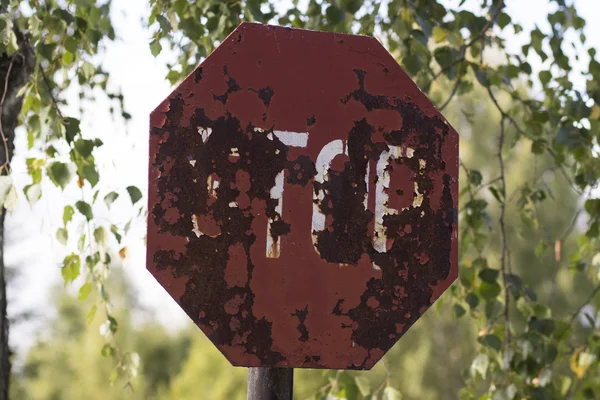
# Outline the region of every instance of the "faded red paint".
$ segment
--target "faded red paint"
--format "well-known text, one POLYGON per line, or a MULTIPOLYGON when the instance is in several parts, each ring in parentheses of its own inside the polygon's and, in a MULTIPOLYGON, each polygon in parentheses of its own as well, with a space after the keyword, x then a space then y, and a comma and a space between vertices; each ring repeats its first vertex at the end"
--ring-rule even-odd
POLYGON ((243 23, 151 114, 147 266, 159 282, 234 365, 347 369, 370 369, 457 277, 457 219, 458 135, 383 47, 373 38, 243 23), (342 154, 332 157, 321 184, 316 160, 323 147, 334 140, 344 140, 342 154), (306 147, 293 147, 275 130, 307 134, 306 147), (281 213, 276 192, 272 193, 279 171, 285 171, 281 213), (381 221, 376 223, 376 199, 387 197, 381 221), (316 201, 323 229, 313 230, 313 205, 316 201), (390 184, 376 170, 382 162, 390 184), (273 244, 267 251, 267 235, 273 244))

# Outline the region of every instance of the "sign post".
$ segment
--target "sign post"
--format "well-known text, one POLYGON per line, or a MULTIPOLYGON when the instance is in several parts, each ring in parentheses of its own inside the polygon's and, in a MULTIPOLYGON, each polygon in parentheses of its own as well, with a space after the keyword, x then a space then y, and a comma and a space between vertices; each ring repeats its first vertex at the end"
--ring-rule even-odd
POLYGON ((291 399, 293 368, 370 369, 457 278, 458 134, 375 38, 243 23, 178 86, 150 115, 150 140, 147 269, 234 366, 250 367, 248 399, 291 399))
POLYGON ((262 368, 252 367, 248 369, 248 389, 247 400, 291 400, 293 393, 293 369, 289 368, 262 368))

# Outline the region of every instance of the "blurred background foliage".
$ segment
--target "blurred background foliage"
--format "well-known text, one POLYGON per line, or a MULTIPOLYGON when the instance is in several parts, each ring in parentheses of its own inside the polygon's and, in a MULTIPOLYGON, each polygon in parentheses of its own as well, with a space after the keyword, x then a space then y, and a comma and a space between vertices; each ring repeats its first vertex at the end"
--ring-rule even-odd
MULTIPOLYGON (((304 1, 234 0, 150 0, 151 11, 146 22, 154 34, 148 46, 154 55, 170 50, 168 81, 177 84, 242 21, 269 22, 303 28, 374 35, 379 38, 460 133, 461 170, 459 211, 460 241, 460 278, 371 372, 297 370, 294 389, 298 399, 540 399, 600 399, 600 335, 595 308, 600 287, 598 250, 600 203, 595 190, 600 172, 598 150, 600 127, 600 64, 584 33, 585 21, 568 0, 548 0, 556 10, 546 16, 551 29, 525 32, 507 13, 503 0, 480 0, 475 11, 462 8, 465 1, 409 0, 310 0, 304 1), (526 36, 526 44, 517 51, 507 49, 505 34, 526 36), (584 89, 573 84, 575 74, 585 82, 584 89), (531 58, 541 61, 539 70, 532 70, 531 58)), ((119 259, 102 234, 88 238, 91 247, 99 249, 97 261, 85 246, 64 260, 65 284, 80 275, 78 260, 91 256, 86 275, 97 296, 73 298, 60 287, 49 306, 58 310, 13 373, 12 395, 17 399, 245 399, 246 370, 232 367, 193 325, 172 333, 148 318, 137 323, 135 297, 114 260, 119 259), (98 304, 108 304, 105 315, 89 312, 98 304), (99 260, 112 274, 96 271, 99 260)), ((91 150, 73 143, 80 133, 77 120, 65 118, 58 109, 61 93, 70 83, 55 74, 76 69, 80 85, 107 85, 100 61, 87 57, 114 39, 109 12, 113 2, 96 0, 4 1, 21 30, 30 32, 40 62, 27 89, 22 121, 30 127, 32 148, 44 134, 35 115, 41 110, 49 116, 51 133, 44 145, 65 141, 71 146, 72 169, 32 162, 30 173, 35 185, 44 172, 58 186, 67 186, 75 170, 80 187, 97 182, 91 149, 102 142, 90 142, 91 150), (63 39, 73 25, 81 42, 48 40, 51 32, 63 39), (45 75, 52 78, 48 89, 36 94, 37 88, 47 85, 45 75), (94 28, 87 32, 86 17, 94 28)), ((19 51, 10 32, 2 39, 7 53, 19 51)), ((77 203, 75 209, 93 224, 92 207, 77 203)), ((134 205, 142 194, 126 188, 134 205)), ((124 232, 107 227, 118 241, 124 232)), ((114 200, 110 192, 104 197, 108 207, 114 200)), ((120 103, 123 97, 108 93, 120 103)))

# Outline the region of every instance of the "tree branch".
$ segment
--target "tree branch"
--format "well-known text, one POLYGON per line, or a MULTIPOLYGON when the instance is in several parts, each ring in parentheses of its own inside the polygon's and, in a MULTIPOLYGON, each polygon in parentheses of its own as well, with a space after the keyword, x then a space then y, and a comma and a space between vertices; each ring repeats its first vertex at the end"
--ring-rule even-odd
POLYGON ((446 101, 438 108, 439 111, 443 111, 449 104, 456 94, 462 80, 463 79, 459 78, 455 81, 454 87, 450 95, 446 101))
POLYGON ((47 88, 48 93, 54 106, 61 121, 64 121, 64 117, 60 110, 57 100, 54 95, 52 91, 52 88, 49 80, 41 64, 39 64, 39 67, 40 73, 47 88))
POLYGON ((589 304, 600 291, 600 285, 597 285, 587 298, 579 307, 576 312, 572 314, 567 324, 567 325, 558 337, 559 342, 562 338, 563 338, 567 331, 570 329, 578 315, 579 315, 581 311, 585 306, 585 305, 589 304))
POLYGON ((500 213, 499 220, 502 246, 501 255, 501 269, 503 277, 503 282, 505 293, 505 305, 504 309, 505 329, 505 345, 507 349, 510 346, 511 340, 511 335, 509 322, 510 320, 509 308, 510 300, 506 278, 507 272, 512 272, 509 267, 507 267, 508 248, 505 224, 506 196, 506 179, 503 155, 502 154, 505 138, 505 120, 503 117, 500 122, 500 131, 499 135, 497 156, 499 161, 501 187, 502 193, 502 200, 500 204, 500 213))

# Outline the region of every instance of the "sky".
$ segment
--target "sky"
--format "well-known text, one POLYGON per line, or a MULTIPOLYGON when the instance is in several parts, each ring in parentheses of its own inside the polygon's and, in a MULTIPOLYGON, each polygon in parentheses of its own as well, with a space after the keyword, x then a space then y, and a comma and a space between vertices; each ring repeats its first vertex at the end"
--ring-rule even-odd
MULTIPOLYGON (((105 144, 96 153, 102 176, 101 193, 135 184, 145 193, 147 185, 148 143, 148 114, 174 89, 164 78, 167 73, 166 62, 175 62, 171 54, 165 53, 155 59, 150 53, 148 45, 151 34, 141 22, 149 15, 148 0, 113 0, 114 22, 118 38, 115 43, 110 43, 102 57, 102 62, 114 85, 120 87, 125 97, 125 108, 133 117, 126 127, 119 121, 115 121, 108 112, 108 103, 100 94, 96 102, 85 105, 85 116, 81 128, 95 137, 101 137, 105 144)), ((9 312, 13 317, 21 312, 33 312, 38 316, 31 323, 17 324, 10 339, 18 352, 30 346, 38 335, 43 335, 43 325, 53 315, 50 300, 53 288, 61 284, 60 263, 68 251, 53 238, 62 221, 62 212, 53 214, 52 210, 62 209, 61 205, 78 200, 81 194, 77 189, 61 192, 46 181, 42 200, 32 208, 21 195, 17 209, 6 219, 7 239, 6 264, 17 269, 18 276, 9 289, 9 312)), ((124 262, 124 269, 133 282, 140 305, 167 327, 176 329, 189 323, 187 317, 145 269, 144 218, 138 218, 124 244, 128 247, 128 255, 124 262)), ((546 0, 506 0, 508 13, 528 31, 536 24, 543 28, 547 27, 544 17, 555 8, 546 0)), ((591 20, 594 16, 600 17, 600 0, 575 0, 579 14, 588 20, 586 35, 593 46, 600 50, 600 25, 591 20)), ((14 177, 20 189, 30 182, 24 165, 27 152, 25 135, 17 134, 16 150, 12 165, 14 177)), ((124 224, 133 212, 126 194, 123 192, 109 213, 104 207, 97 207, 101 220, 117 221, 124 224)), ((527 37, 509 37, 508 48, 518 49, 527 37)), ((65 115, 77 115, 76 107, 66 107, 62 110, 65 115)), ((476 8, 480 0, 467 0, 463 7, 476 8)), ((531 59, 535 71, 541 67, 539 60, 531 59)), ((584 83, 584 79, 577 79, 573 82, 581 88, 584 83)), ((448 5, 456 5, 460 0, 447 0, 448 5)), ((76 283, 68 290, 75 291, 79 287, 76 283)), ((579 65, 587 65, 585 55, 579 65)), ((76 247, 72 239, 68 248, 76 247)))

